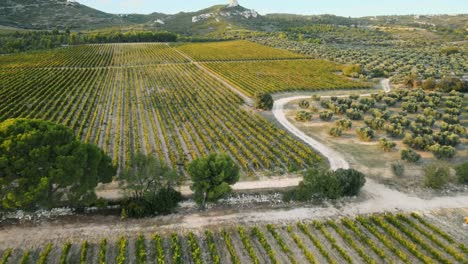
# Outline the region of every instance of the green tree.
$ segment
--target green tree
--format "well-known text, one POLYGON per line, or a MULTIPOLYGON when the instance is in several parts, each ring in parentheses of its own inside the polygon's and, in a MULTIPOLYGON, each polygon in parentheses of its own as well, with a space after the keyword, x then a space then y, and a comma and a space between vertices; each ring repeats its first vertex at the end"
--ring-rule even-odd
POLYGON ((33 209, 39 207, 51 207, 65 200, 72 206, 81 206, 96 201, 95 189, 98 183, 109 183, 117 170, 112 164, 111 158, 96 146, 80 142, 76 138, 72 129, 64 126, 41 120, 10 119, 0 123, 0 192, 1 206, 5 209, 33 209))
POLYGON ((128 195, 134 198, 143 198, 147 193, 156 192, 165 188, 171 188, 178 184, 181 178, 177 173, 161 161, 156 159, 154 156, 150 155, 147 156, 139 152, 132 158, 131 164, 121 175, 122 180, 121 185, 128 193, 128 195))
POLYGON ((449 179, 450 175, 450 169, 448 166, 436 164, 429 164, 424 168, 425 178, 425 186, 431 188, 435 189, 439 189, 446 185, 449 179))
POLYGON ((211 154, 207 156, 193 161, 188 165, 187 170, 193 182, 191 188, 194 192, 195 201, 199 204, 201 208, 205 208, 207 202, 214 202, 223 197, 232 191, 231 185, 236 183, 239 179, 239 167, 228 154, 211 154))
POLYGON ((456 167, 456 170, 459 182, 461 183, 468 184, 468 162, 466 162, 456 167))
POLYGON ((121 186, 126 192, 128 197, 122 206, 122 215, 129 217, 143 217, 158 214, 170 213, 178 204, 182 198, 181 194, 172 188, 180 182, 181 176, 161 161, 150 155, 148 156, 138 152, 132 159, 131 164, 121 175, 121 186))
POLYGON ((271 94, 267 93, 256 93, 255 96, 255 107, 256 109, 267 110, 271 110, 273 107, 274 102, 272 97, 271 94))

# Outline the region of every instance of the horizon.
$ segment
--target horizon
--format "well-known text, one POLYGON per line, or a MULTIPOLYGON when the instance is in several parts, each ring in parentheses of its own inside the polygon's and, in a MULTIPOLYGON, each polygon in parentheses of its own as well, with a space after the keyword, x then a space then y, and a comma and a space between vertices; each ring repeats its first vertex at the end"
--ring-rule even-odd
MULTIPOLYGON (((239 4, 247 8, 255 10, 263 15, 276 13, 283 14, 314 15, 322 15, 327 14, 348 17, 382 16, 401 15, 459 15, 468 13, 468 2, 462 3, 457 0, 434 0, 426 1, 423 7, 418 0, 407 0, 381 1, 377 3, 372 0, 350 1, 342 0, 316 1, 312 5, 310 0, 298 0, 293 3, 288 3, 286 8, 280 1, 254 0, 239 0, 239 4)), ((80 3, 107 13, 120 14, 145 14, 156 13, 175 14, 181 12, 194 12, 215 5, 228 4, 228 1, 214 0, 206 0, 186 3, 185 0, 174 0, 167 4, 159 4, 160 1, 142 0, 76 0, 80 3)))

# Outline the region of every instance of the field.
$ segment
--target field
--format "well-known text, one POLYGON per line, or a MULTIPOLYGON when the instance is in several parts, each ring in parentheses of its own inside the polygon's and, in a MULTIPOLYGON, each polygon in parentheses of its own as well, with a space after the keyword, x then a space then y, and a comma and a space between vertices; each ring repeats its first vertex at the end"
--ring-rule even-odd
POLYGON ((288 59, 294 59, 307 58, 304 56, 284 50, 272 48, 246 41, 229 41, 225 42, 208 43, 194 44, 185 44, 176 47, 196 61, 218 61, 243 60, 288 59))
POLYGON ((230 62, 220 63, 216 62, 203 64, 207 67, 218 74, 223 77, 250 96, 253 96, 257 92, 267 92, 272 93, 286 91, 300 91, 361 88, 370 87, 369 83, 360 82, 335 74, 341 70, 339 65, 329 62, 321 60, 283 60, 281 61, 266 61, 244 62, 230 62))
POLYGON ((174 49, 165 44, 143 43, 132 43, 130 44, 111 44, 89 45, 83 45, 66 47, 53 50, 27 53, 9 56, 2 56, 0 59, 0 67, 5 68, 38 67, 55 67, 60 68, 64 67, 77 68, 124 66, 149 65, 159 64, 189 62, 174 49))
MULTIPOLYGON (((198 263, 370 263, 466 263, 468 255, 465 236, 446 231, 452 223, 447 223, 443 216, 413 214, 380 214, 335 220, 249 226, 235 226, 177 233, 165 232, 154 234, 115 235, 115 237, 93 241, 87 240, 54 241, 54 244, 37 245, 32 248, 4 248, 0 253, 2 263, 27 263, 33 259, 40 263, 198 263)), ((450 212, 452 222, 457 222, 464 211, 450 212)))
POLYGON ((406 90, 395 90, 381 98, 376 95, 350 98, 328 97, 306 99, 310 106, 302 109, 299 105, 303 100, 291 101, 287 107, 289 120, 306 133, 343 154, 353 167, 371 176, 381 179, 392 179, 392 182, 397 182, 406 187, 420 187, 423 182, 422 171, 423 167, 431 163, 442 163, 459 164, 467 160, 468 154, 468 142, 466 138, 466 127, 467 117, 465 111, 468 99, 457 93, 445 93, 425 92, 414 89, 399 99, 390 99, 395 95, 406 90), (400 177, 395 177, 391 169, 391 165, 401 160, 400 150, 411 148, 423 157, 417 163, 403 162, 406 172, 400 177), (437 158, 436 153, 431 147, 438 144, 454 150, 456 154, 451 158, 437 158), (351 124, 351 128, 340 128, 341 135, 330 135, 331 129, 339 128, 338 122, 342 120, 348 120, 351 124), (357 132, 357 128, 370 128, 373 133, 371 138, 360 138, 357 132), (389 149, 384 149, 381 141, 382 137, 396 145, 389 149), (298 120, 299 113, 310 113, 310 119, 304 120, 298 120), (409 101, 418 106, 416 111, 405 109, 409 101), (320 114, 332 112, 334 116, 324 120, 320 118, 320 114), (414 96, 418 94, 421 100, 416 100, 414 96), (434 99, 435 104, 429 103, 434 99), (351 109, 363 109, 355 111, 351 109), (369 103, 368 107, 364 106, 369 103))
POLYGON ((184 165, 196 158, 211 152, 225 152, 230 154, 243 169, 244 174, 266 171, 273 171, 279 174, 314 165, 321 160, 311 149, 295 140, 282 130, 278 129, 257 113, 242 106, 242 100, 220 82, 186 59, 176 50, 164 44, 114 44, 70 47, 42 53, 34 53, 0 57, 0 77, 2 81, 0 88, 0 121, 16 117, 44 119, 64 124, 74 129, 81 140, 96 144, 106 151, 122 169, 136 152, 151 153, 180 171, 184 171, 184 165))

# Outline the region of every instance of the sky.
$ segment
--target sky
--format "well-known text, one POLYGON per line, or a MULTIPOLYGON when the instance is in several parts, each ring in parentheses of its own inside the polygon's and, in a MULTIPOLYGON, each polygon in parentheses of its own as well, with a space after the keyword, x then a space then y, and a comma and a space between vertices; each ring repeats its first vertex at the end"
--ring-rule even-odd
MULTIPOLYGON (((468 14, 468 0, 289 0, 285 1, 275 0, 238 0, 241 5, 247 8, 254 9, 261 14, 274 13, 315 14, 330 14, 355 17, 379 15, 427 14, 468 14)), ((114 13, 135 13, 146 14, 154 12, 158 12, 172 14, 182 11, 186 12, 199 10, 217 4, 227 4, 228 0, 148 0, 77 0, 81 3, 105 12, 114 13)))

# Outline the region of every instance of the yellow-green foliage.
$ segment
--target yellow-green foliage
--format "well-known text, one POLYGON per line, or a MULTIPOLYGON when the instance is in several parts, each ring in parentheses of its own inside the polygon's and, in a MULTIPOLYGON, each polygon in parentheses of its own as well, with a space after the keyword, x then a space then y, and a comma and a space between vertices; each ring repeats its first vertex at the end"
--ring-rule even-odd
POLYGON ((269 47, 247 41, 227 41, 225 42, 214 42, 206 43, 188 44, 177 47, 178 49, 192 58, 197 61, 206 61, 243 60, 266 59, 285 59, 304 58, 304 56, 284 50, 269 47))
POLYGON ((346 88, 347 89, 369 87, 369 83, 354 81, 335 73, 340 70, 340 66, 331 62, 320 60, 287 60, 285 61, 262 61, 240 62, 218 63, 210 63, 204 64, 209 68, 222 76, 251 96, 257 92, 275 92, 295 90, 313 90, 346 88))

